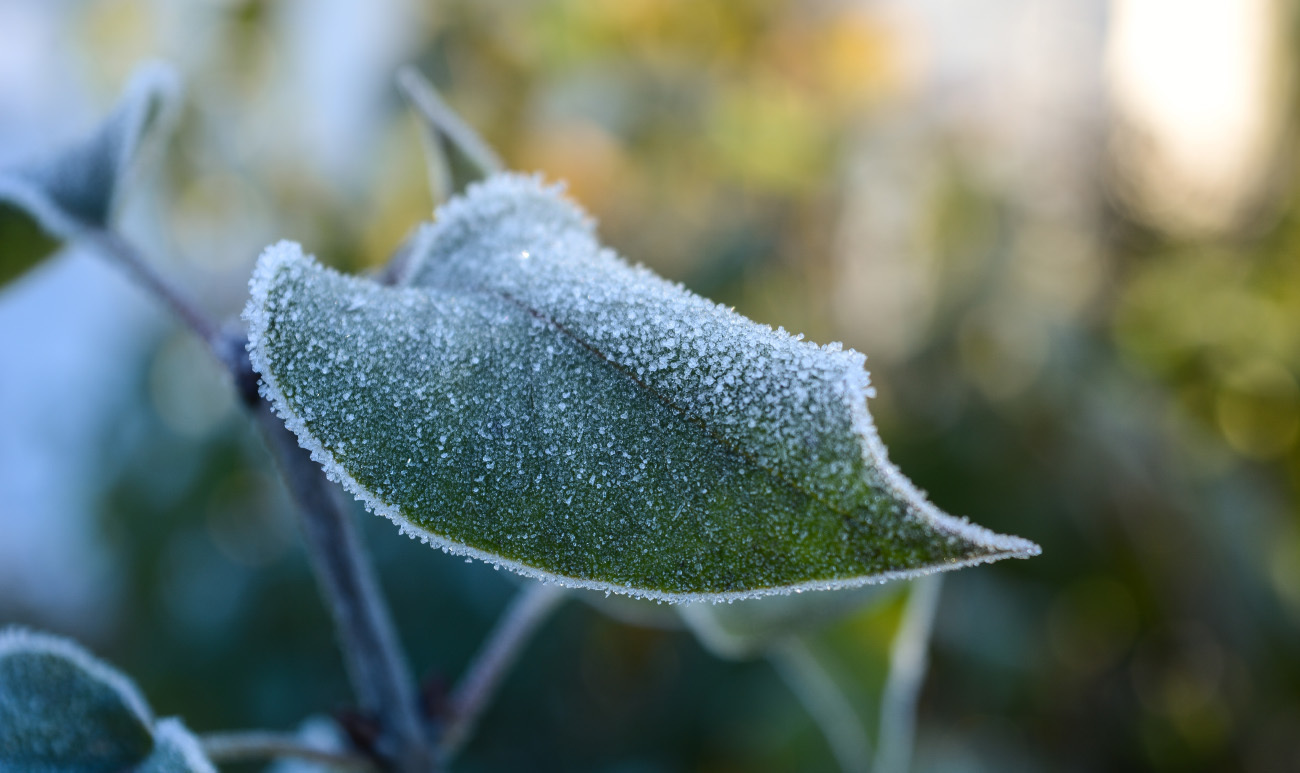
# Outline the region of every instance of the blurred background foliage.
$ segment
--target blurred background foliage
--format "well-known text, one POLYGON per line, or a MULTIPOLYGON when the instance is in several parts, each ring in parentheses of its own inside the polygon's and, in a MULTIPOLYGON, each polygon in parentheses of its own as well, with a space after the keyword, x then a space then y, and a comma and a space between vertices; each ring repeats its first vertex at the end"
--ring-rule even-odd
MULTIPOLYGON (((756 319, 867 352, 880 397, 871 406, 894 460, 946 510, 1042 543, 1042 557, 959 572, 946 582, 920 715, 916 770, 1300 770, 1300 210, 1295 99, 1300 13, 1285 0, 694 0, 374 0, 54 0, 0 2, 0 163, 42 151, 89 128, 142 58, 165 58, 181 68, 188 88, 179 130, 154 185, 129 195, 126 227, 217 314, 236 314, 257 251, 283 236, 347 271, 375 270, 431 209, 417 127, 391 85, 396 66, 415 62, 514 167, 565 180, 620 253, 756 319)), ((201 348, 115 273, 74 247, 0 289, 0 619, 73 634, 138 678, 160 714, 181 714, 195 730, 293 726, 306 715, 347 706, 344 676, 280 486, 221 373, 201 348)), ((629 625, 571 602, 539 634, 465 753, 463 769, 754 770, 834 769, 821 734, 765 661, 721 661, 683 631, 629 625)), ((458 675, 518 583, 504 573, 432 552, 370 516, 362 520, 417 671, 427 676, 431 701, 458 675)), ((888 595, 809 641, 871 728, 902 597, 888 595)), ((0 250, 14 254, 35 239, 0 220, 0 250)))

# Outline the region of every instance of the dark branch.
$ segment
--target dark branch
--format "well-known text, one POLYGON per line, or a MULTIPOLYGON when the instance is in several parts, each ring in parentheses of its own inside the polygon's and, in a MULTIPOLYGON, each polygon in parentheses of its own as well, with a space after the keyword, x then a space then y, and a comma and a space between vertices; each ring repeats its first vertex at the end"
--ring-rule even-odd
POLYGON ((332 616, 348 672, 362 712, 377 718, 384 730, 377 751, 403 773, 420 773, 435 769, 435 759, 424 720, 419 714, 413 684, 386 604, 348 514, 337 499, 337 490, 257 392, 258 378, 249 361, 244 334, 221 331, 188 296, 153 270, 137 247, 115 232, 95 230, 87 232, 86 238, 128 272, 144 289, 168 306, 182 322, 205 342, 216 358, 227 368, 245 405, 257 421, 296 504, 313 569, 332 616))
POLYGON ((433 758, 423 720, 418 714, 413 685, 390 616, 348 513, 339 504, 336 489, 267 404, 261 405, 254 413, 295 501, 314 570, 333 619, 349 674, 362 711, 378 719, 385 732, 379 752, 395 761, 400 771, 432 770, 433 758))

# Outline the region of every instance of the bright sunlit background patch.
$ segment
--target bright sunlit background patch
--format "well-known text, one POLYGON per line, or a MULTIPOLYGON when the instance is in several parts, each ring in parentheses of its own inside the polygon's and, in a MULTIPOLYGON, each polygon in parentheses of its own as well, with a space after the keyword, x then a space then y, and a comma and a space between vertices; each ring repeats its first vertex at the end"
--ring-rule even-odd
POLYGON ((1129 185, 1130 200, 1163 227, 1220 232, 1240 222, 1260 194, 1260 188, 1275 171, 1276 148, 1285 115, 1284 67, 1280 63, 1285 30, 1281 0, 1115 0, 1107 64, 1120 130, 1117 166, 1129 185))

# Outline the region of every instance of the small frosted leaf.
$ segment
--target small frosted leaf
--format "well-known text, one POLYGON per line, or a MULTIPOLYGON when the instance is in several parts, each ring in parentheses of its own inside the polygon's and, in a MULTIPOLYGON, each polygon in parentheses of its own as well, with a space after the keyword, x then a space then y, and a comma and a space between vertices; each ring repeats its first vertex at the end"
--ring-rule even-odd
POLYGON ((901 590, 900 584, 867 585, 837 593, 792 594, 737 601, 731 604, 678 606, 679 614, 699 640, 713 653, 722 657, 740 659, 760 656, 773 644, 792 635, 812 632, 850 614, 893 597, 901 590))
POLYGON ((156 743, 152 754, 136 769, 136 773, 216 773, 216 769, 204 754, 199 741, 178 718, 167 718, 159 721, 154 728, 156 743))
MULTIPOLYGON (((132 79, 112 114, 87 138, 43 160, 0 170, 0 205, 6 205, 0 213, 0 221, 20 213, 56 241, 72 238, 84 229, 106 226, 115 214, 120 192, 147 135, 170 114, 179 90, 176 76, 168 69, 155 65, 141 69, 132 79)), ((49 243, 32 240, 31 244, 22 244, 21 254, 6 255, 3 267, 4 278, 15 275, 48 252, 49 243)), ((5 228, 30 230, 30 226, 10 225, 5 228)))
POLYGON ((93 773, 97 771, 116 773, 140 762, 153 748, 149 710, 132 684, 123 675, 91 656, 76 644, 61 638, 15 629, 0 630, 0 770, 39 773, 93 773))
POLYGON ((437 546, 563 584, 677 601, 730 599, 798 590, 846 587, 1038 552, 1030 541, 999 535, 939 512, 888 462, 865 407, 870 390, 861 355, 835 347, 818 347, 753 322, 625 262, 596 242, 589 221, 576 207, 532 178, 500 174, 448 203, 425 233, 404 287, 387 287, 330 272, 286 242, 265 251, 251 281, 250 352, 268 398, 317 461, 371 509, 437 546))

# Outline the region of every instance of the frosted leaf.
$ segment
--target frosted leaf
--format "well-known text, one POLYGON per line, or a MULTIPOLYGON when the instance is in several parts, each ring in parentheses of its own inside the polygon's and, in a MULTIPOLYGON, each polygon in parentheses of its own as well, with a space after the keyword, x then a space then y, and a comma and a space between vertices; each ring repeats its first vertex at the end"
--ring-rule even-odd
POLYGON ((115 773, 138 763, 149 754, 153 746, 150 712, 134 687, 125 677, 66 639, 15 629, 0 630, 0 770, 55 772, 115 773))
POLYGON ((0 629, 0 771, 21 771, 33 773, 118 773, 129 770, 139 773, 216 773, 194 738, 176 718, 154 722, 147 704, 129 679, 67 639, 17 628, 0 629))
POLYGON ((250 353, 268 400, 326 471, 375 511, 436 546, 558 583, 675 601, 732 599, 783 592, 853 586, 1039 552, 1033 542, 1000 535, 937 511, 887 460, 865 407, 870 390, 861 355, 836 346, 819 347, 755 323, 625 262, 596 242, 590 222, 576 207, 533 178, 499 174, 439 209, 437 224, 425 230, 402 287, 387 287, 324 269, 293 244, 281 243, 263 253, 251 282, 250 353))
MULTIPOLYGON (((135 74, 111 115, 87 138, 40 161, 0 170, 0 226, 12 231, 32 224, 56 240, 71 239, 86 228, 105 227, 115 214, 121 190, 147 135, 170 116, 179 91, 178 79, 171 70, 159 65, 143 67, 135 74), (29 224, 16 222, 21 215, 29 224)), ((48 250, 49 244, 25 238, 27 245, 19 254, 8 248, 0 269, 0 279, 12 278, 36 261, 48 250)))

